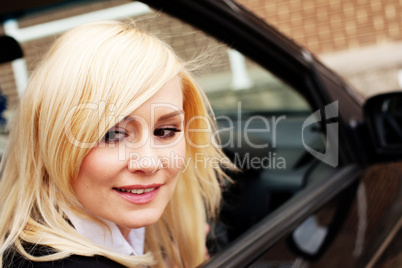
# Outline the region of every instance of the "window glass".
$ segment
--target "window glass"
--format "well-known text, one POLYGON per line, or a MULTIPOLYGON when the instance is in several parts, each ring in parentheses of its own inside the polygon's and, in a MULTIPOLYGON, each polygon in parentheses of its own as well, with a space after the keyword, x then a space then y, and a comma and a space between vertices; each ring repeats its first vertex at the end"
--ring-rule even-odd
POLYGON ((174 48, 177 54, 185 60, 192 61, 198 81, 203 89, 207 94, 214 110, 219 111, 226 111, 237 110, 240 102, 242 110, 263 112, 268 111, 306 111, 310 110, 308 103, 293 89, 266 70, 247 58, 237 51, 219 42, 193 27, 165 14, 157 14, 156 23, 147 23, 147 19, 138 23, 147 30, 154 33, 174 48))
POLYGON ((214 73, 206 74, 200 77, 200 83, 206 92, 211 102, 212 106, 215 110, 237 110, 240 102, 242 110, 250 112, 270 112, 309 111, 309 106, 300 95, 286 84, 235 50, 227 48, 225 53, 228 58, 227 63, 229 67, 214 73))

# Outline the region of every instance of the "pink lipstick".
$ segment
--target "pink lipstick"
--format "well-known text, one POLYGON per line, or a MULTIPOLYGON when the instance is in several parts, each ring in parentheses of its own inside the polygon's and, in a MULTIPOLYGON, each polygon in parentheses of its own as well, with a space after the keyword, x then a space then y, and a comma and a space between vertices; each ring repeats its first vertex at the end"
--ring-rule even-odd
POLYGON ((162 184, 152 184, 148 185, 133 185, 113 188, 119 195, 128 201, 135 204, 145 204, 151 202, 157 195, 162 184))

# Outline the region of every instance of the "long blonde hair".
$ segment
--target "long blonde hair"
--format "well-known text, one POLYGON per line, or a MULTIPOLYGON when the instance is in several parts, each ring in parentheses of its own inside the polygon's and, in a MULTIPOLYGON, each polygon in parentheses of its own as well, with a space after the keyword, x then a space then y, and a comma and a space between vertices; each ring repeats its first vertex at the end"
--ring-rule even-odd
POLYGON ((77 176, 82 160, 100 140, 109 128, 113 127, 117 122, 110 120, 111 114, 128 115, 158 91, 164 84, 177 75, 181 78, 184 100, 184 110, 187 122, 197 115, 209 120, 197 120, 191 121, 191 128, 205 128, 205 124, 213 124, 205 97, 183 63, 172 51, 170 47, 156 38, 124 23, 113 21, 104 21, 81 26, 66 33, 59 38, 45 56, 31 77, 21 103, 1 165, 0 202, 0 263, 7 249, 14 248, 29 260, 46 261, 61 259, 73 255, 91 256, 102 255, 126 266, 131 267, 143 265, 193 267, 204 261, 205 247, 205 221, 217 215, 221 196, 220 183, 227 179, 221 167, 204 166, 194 161, 196 153, 205 157, 225 159, 223 153, 215 146, 194 146, 194 144, 211 144, 214 138, 211 133, 201 132, 189 133, 188 137, 191 142, 187 147, 186 157, 190 164, 180 176, 175 192, 160 220, 155 224, 146 228, 145 247, 148 253, 141 256, 127 256, 109 251, 81 236, 67 221, 62 208, 72 209, 78 213, 85 214, 72 189, 71 183, 77 176), (25 250, 23 243, 43 245, 56 249, 54 254, 38 257, 25 250), (113 111, 107 107, 114 105, 113 111))

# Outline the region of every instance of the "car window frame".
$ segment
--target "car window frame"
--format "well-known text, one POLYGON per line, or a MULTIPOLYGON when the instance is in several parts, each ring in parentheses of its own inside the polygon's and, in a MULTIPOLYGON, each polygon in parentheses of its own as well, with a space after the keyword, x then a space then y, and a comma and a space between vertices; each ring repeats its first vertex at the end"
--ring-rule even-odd
MULTIPOLYGON (((350 135, 352 127, 349 121, 359 121, 362 114, 356 114, 355 118, 351 118, 349 114, 344 115, 344 108, 350 109, 355 112, 362 109, 360 105, 353 97, 346 94, 344 81, 329 70, 315 59, 313 55, 305 49, 256 16, 240 5, 231 0, 202 0, 198 1, 176 0, 167 1, 161 0, 139 0, 155 9, 166 13, 186 22, 238 51, 261 66, 286 83, 303 96, 310 105, 313 111, 321 109, 340 98, 339 121, 339 162, 345 164, 358 162, 363 163, 362 156, 356 152, 356 142, 350 135)), ((326 129, 322 128, 325 135, 326 129)))
MULTIPOLYGON (((140 0, 146 4, 156 9, 161 10, 194 26, 242 53, 290 85, 306 99, 313 109, 318 109, 333 101, 322 79, 316 67, 317 64, 310 53, 295 44, 272 27, 266 24, 245 9, 230 0, 210 0, 196 1, 174 0, 169 1, 157 0, 140 0)), ((340 142, 339 149, 340 164, 328 178, 309 185, 272 213, 237 239, 226 248, 201 265, 201 267, 245 267, 253 262, 282 238, 288 234, 310 215, 323 206, 338 194, 352 187, 358 182, 362 168, 358 165, 353 157, 346 157, 350 152, 350 141, 344 128, 348 128, 348 122, 344 122, 341 116, 339 122, 341 126, 339 133, 340 142)), ((341 85, 338 90, 344 90, 341 85)), ((336 74, 330 79, 337 78, 336 74)))
POLYGON ((273 74, 287 83, 300 93, 311 105, 313 109, 318 109, 331 101, 331 97, 327 94, 323 84, 319 81, 319 77, 315 76, 314 67, 312 63, 312 56, 309 52, 298 46, 273 27, 267 24, 245 9, 241 6, 229 0, 207 0, 197 1, 175 0, 171 1, 155 0, 139 0, 142 2, 158 10, 165 12, 190 24, 212 36, 218 40, 237 50, 266 69, 273 74), (204 20, 207 16, 208 20, 204 20))

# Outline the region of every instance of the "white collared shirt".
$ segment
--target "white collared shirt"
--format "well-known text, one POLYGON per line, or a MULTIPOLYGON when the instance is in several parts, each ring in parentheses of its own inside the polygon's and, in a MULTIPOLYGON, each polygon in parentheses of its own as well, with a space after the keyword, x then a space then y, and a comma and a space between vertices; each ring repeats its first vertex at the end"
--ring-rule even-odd
POLYGON ((129 234, 127 240, 124 238, 121 232, 115 223, 106 220, 102 220, 110 229, 110 230, 101 225, 97 222, 92 220, 79 217, 70 211, 64 211, 73 225, 77 231, 79 233, 85 237, 103 247, 120 254, 129 255, 144 255, 144 249, 145 227, 140 228, 136 229, 132 229, 129 234))

